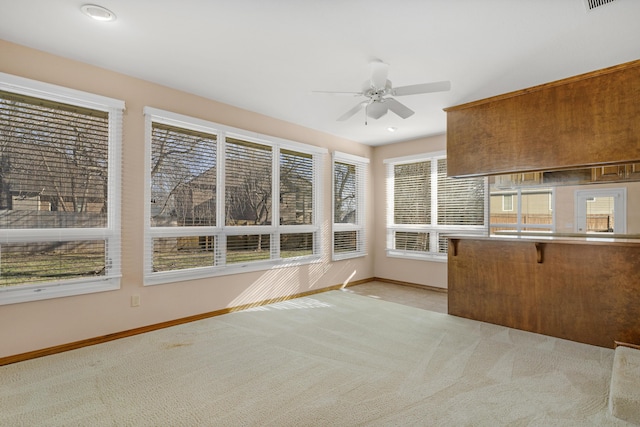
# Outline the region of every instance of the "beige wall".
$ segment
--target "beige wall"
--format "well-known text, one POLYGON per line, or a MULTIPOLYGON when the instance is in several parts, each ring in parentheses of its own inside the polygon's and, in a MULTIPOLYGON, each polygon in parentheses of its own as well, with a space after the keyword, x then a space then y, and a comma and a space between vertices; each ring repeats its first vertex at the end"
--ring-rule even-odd
MULTIPOLYGON (((324 205, 322 233, 324 257, 321 263, 302 266, 150 286, 142 286, 142 270, 144 213, 144 128, 143 107, 149 106, 259 133, 278 137, 370 158, 374 149, 370 147, 144 81, 31 49, 0 40, 0 71, 6 73, 101 95, 125 101, 122 179, 123 183, 122 206, 123 275, 121 290, 17 304, 0 306, 0 357, 18 354, 220 309, 323 288, 343 283, 350 277, 352 281, 373 277, 372 256, 337 262, 330 262, 331 178, 330 154, 325 158, 322 188, 324 205), (140 295, 140 307, 130 308, 131 295, 140 295)), ((368 197, 369 212, 373 209, 375 197, 368 197)), ((373 237, 373 219, 368 224, 369 235, 373 237)), ((367 193, 373 196, 371 180, 367 193)), ((370 246, 375 239, 369 238, 370 246)))
MULTIPOLYGON (((322 288, 357 280, 376 277, 442 288, 447 288, 447 264, 443 262, 421 261, 387 257, 385 252, 386 196, 384 159, 446 150, 446 136, 442 135, 373 148, 141 80, 27 48, 0 40, 0 71, 40 81, 119 99, 127 103, 124 117, 122 218, 123 248, 123 274, 121 290, 115 291, 0 306, 0 358, 198 314, 322 288), (321 263, 308 265, 151 286, 142 286, 142 270, 144 213, 144 126, 143 109, 146 105, 251 131, 357 155, 371 159, 371 177, 367 193, 368 222, 369 244, 367 257, 337 262, 330 262, 331 202, 331 174, 330 155, 326 156, 324 164, 323 196, 324 206, 322 232, 324 256, 321 263), (140 295, 141 306, 130 307, 131 295, 140 295)), ((629 233, 640 233, 640 183, 629 184, 628 205, 629 233)), ((573 188, 559 187, 556 210, 573 213, 573 188)), ((563 223, 573 222, 573 218, 558 216, 557 223, 561 232, 563 223)))
POLYGON ((402 259, 387 257, 385 252, 386 238, 386 170, 383 161, 386 159, 440 151, 446 150, 446 135, 437 136, 377 147, 374 151, 372 162, 373 166, 373 179, 375 191, 375 205, 374 216, 375 220, 374 263, 374 273, 376 277, 429 286, 443 288, 447 288, 447 262, 402 259))

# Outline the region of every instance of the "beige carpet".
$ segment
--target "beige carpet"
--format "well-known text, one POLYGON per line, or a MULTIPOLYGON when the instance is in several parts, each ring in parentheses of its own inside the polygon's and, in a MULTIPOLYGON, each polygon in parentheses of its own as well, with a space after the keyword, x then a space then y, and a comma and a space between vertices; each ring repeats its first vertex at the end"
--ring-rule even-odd
POLYGON ((607 401, 614 351, 477 322, 339 291, 330 292, 243 311, 0 368, 0 425, 7 426, 428 426, 623 426, 628 424, 609 415, 607 401))

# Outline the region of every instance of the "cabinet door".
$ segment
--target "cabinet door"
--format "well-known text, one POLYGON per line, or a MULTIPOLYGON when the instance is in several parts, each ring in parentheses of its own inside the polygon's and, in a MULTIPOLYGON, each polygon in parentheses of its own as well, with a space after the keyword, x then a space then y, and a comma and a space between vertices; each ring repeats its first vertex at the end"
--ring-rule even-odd
POLYGON ((596 167, 592 169, 592 181, 597 182, 618 181, 624 179, 625 179, 625 165, 614 165, 612 166, 606 166, 596 167))
POLYGON ((542 173, 540 172, 527 172, 529 173, 524 173, 518 174, 519 176, 519 183, 522 185, 536 185, 541 183, 542 181, 542 173))
POLYGON ((635 163, 627 165, 626 170, 626 175, 628 179, 633 180, 640 180, 640 163, 635 163))

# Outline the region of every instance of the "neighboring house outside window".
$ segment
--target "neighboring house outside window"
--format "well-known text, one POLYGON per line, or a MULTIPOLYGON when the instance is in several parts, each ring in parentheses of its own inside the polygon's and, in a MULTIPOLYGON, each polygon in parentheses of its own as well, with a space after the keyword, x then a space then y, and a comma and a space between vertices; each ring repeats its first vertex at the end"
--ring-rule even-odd
POLYGON ((145 269, 145 284, 152 284, 312 262, 320 259, 320 184, 319 173, 324 149, 303 144, 255 134, 217 124, 147 107, 145 111, 147 127, 148 194, 145 269))
POLYGON ((395 257, 446 261, 447 251, 447 235, 456 234, 486 234, 487 229, 486 198, 486 178, 447 178, 445 152, 438 152, 400 158, 386 159, 387 177, 387 255, 395 257))
POLYGON ((122 114, 125 102, 0 73, 0 242, 0 305, 117 289, 120 285, 120 162, 122 114))
POLYGON ((362 157, 334 151, 332 172, 333 204, 332 259, 337 260, 365 256, 367 241, 366 230, 365 197, 367 182, 367 171, 369 159, 362 157))
POLYGON ((555 230, 554 201, 554 188, 520 187, 512 187, 508 188, 494 185, 490 186, 490 230, 491 234, 503 232, 551 232, 555 230), (507 200, 511 200, 511 204, 504 203, 507 200))

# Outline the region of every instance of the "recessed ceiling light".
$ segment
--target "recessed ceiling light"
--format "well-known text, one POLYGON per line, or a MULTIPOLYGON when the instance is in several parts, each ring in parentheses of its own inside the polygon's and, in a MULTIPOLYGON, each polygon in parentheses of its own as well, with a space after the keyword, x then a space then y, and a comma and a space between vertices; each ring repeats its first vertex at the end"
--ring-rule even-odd
POLYGON ((397 129, 397 127, 389 127, 386 129, 390 132, 395 132, 397 129))
POLYGON ((104 22, 113 21, 116 19, 116 15, 109 10, 101 6, 97 5, 90 4, 86 4, 81 7, 82 12, 93 19, 104 22))

